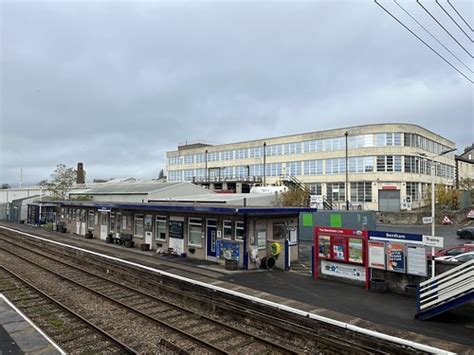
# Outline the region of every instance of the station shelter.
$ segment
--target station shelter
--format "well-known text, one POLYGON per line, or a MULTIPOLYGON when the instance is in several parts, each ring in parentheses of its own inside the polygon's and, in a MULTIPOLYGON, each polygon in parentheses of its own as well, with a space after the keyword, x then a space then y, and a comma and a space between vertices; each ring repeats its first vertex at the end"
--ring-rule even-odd
POLYGON ((61 206, 61 220, 65 222, 67 231, 79 235, 84 235, 90 231, 95 238, 105 240, 110 235, 117 237, 124 234, 132 236, 135 245, 148 244, 150 248, 159 252, 172 252, 177 255, 197 259, 214 261, 223 265, 226 260, 236 260, 239 268, 248 269, 258 268, 267 258, 273 257, 277 268, 288 269, 291 263, 298 261, 298 241, 299 213, 315 211, 310 208, 248 207, 240 207, 154 203, 112 203, 88 201, 62 201, 61 206))

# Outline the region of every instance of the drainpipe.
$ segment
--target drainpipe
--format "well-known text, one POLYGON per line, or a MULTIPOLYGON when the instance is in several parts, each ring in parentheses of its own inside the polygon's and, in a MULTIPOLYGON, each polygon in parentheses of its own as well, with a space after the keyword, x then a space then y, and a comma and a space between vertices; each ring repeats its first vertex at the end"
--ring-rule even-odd
POLYGON ((205 153, 205 163, 206 181, 210 180, 209 179, 208 168, 208 151, 206 148, 205 153))
POLYGON ((264 142, 263 145, 263 185, 266 186, 266 142, 264 142))

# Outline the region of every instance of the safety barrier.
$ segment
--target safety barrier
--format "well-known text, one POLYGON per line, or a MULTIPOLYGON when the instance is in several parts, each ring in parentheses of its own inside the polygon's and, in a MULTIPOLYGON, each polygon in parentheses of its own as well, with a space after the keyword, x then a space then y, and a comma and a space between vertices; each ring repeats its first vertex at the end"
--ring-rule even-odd
POLYGON ((474 300, 474 260, 471 260, 443 273, 420 284, 418 288, 417 301, 417 313, 415 317, 422 320, 427 319, 468 302, 474 300))

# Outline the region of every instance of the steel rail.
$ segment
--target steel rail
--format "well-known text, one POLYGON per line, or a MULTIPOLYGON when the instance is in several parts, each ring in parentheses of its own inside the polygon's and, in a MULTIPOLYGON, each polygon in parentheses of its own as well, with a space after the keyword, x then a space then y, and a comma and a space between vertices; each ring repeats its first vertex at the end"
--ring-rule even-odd
POLYGON ((80 287, 87 291, 95 294, 109 302, 114 303, 142 317, 152 321, 177 333, 207 348, 220 354, 227 354, 226 350, 221 348, 184 331, 169 323, 152 316, 134 308, 120 301, 116 300, 101 292, 97 291, 70 278, 37 263, 13 252, 1 246, 0 249, 5 251, 17 257, 46 271, 56 276, 80 287))
MULTIPOLYGON (((196 315, 207 320, 212 323, 214 323, 244 335, 258 340, 272 347, 276 347, 283 351, 294 354, 298 353, 292 348, 280 344, 274 343, 270 340, 261 336, 223 322, 221 321, 199 312, 189 310, 184 307, 167 300, 158 298, 158 297, 148 292, 129 285, 122 284, 122 283, 90 271, 85 270, 78 267, 39 252, 28 248, 27 250, 42 257, 74 269, 91 276, 101 279, 105 281, 149 298, 157 302, 162 303, 186 313, 196 315)), ((13 245, 19 246, 19 244, 14 243, 1 239, 13 245)), ((178 290, 172 288, 172 292, 176 294, 178 290)), ((197 301, 203 301, 198 299, 193 299, 197 301)))
POLYGON ((45 298, 76 318, 77 318, 82 322, 86 324, 105 337, 113 343, 124 350, 128 354, 137 354, 137 351, 136 351, 116 338, 112 335, 106 331, 97 326, 82 316, 50 295, 41 290, 19 275, 6 267, 0 264, 0 268, 4 270, 8 274, 19 280, 33 290, 38 293, 44 298, 45 298))

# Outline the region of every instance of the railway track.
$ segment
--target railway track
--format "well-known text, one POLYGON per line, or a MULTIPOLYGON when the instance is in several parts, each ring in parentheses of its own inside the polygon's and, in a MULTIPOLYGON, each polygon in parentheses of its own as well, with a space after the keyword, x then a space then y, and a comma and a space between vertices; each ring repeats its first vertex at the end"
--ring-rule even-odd
MULTIPOLYGON (((276 354, 297 354, 293 347, 277 344, 274 339, 266 339, 262 336, 248 332, 205 315, 191 311, 170 301, 164 300, 136 288, 81 269, 36 253, 33 257, 33 252, 20 249, 15 251, 10 248, 0 247, 2 251, 10 253, 15 258, 19 258, 26 264, 34 265, 43 271, 52 274, 73 286, 70 291, 78 287, 86 292, 92 293, 111 303, 158 325, 178 334, 203 348, 212 352, 224 354, 238 352, 251 352, 255 351, 276 354)), ((197 350, 192 345, 190 349, 181 349, 191 352, 197 350)), ((299 352, 304 352, 301 348, 299 352)))
MULTIPOLYGON (((250 311, 232 304, 227 305, 228 311, 236 321, 220 318, 212 313, 179 304, 177 295, 174 299, 166 293, 176 294, 180 291, 165 285, 154 285, 167 292, 159 292, 158 296, 147 289, 116 279, 111 279, 111 275, 97 271, 89 271, 90 265, 78 265, 79 258, 75 260, 70 256, 62 255, 61 250, 38 250, 38 243, 25 238, 20 241, 17 234, 15 240, 7 239, 3 230, 0 237, 4 242, 3 253, 10 253, 11 257, 20 258, 24 264, 31 263, 45 272, 52 273, 58 278, 79 288, 129 311, 135 315, 156 323, 178 337, 170 340, 168 336, 163 336, 156 340, 154 346, 163 346, 175 352, 200 352, 204 350, 214 353, 312 353, 316 352, 333 353, 387 353, 391 351, 389 346, 382 344, 376 347, 355 337, 343 337, 324 328, 317 330, 309 328, 266 314, 254 310, 250 311), (260 319, 264 322, 279 324, 278 326, 262 327, 253 326, 244 320, 247 317, 260 319), (179 339, 188 339, 188 344, 182 344, 179 339), (284 332, 291 335, 281 336, 284 332)), ((209 303, 211 309, 221 307, 223 302, 210 299, 202 300, 193 295, 185 295, 190 299, 209 303)))
POLYGON ((0 289, 5 296, 12 302, 26 315, 41 328, 48 333, 49 336, 67 352, 73 354, 78 352, 132 354, 136 354, 136 351, 118 340, 106 331, 95 325, 59 301, 40 290, 22 277, 0 265, 0 289))

